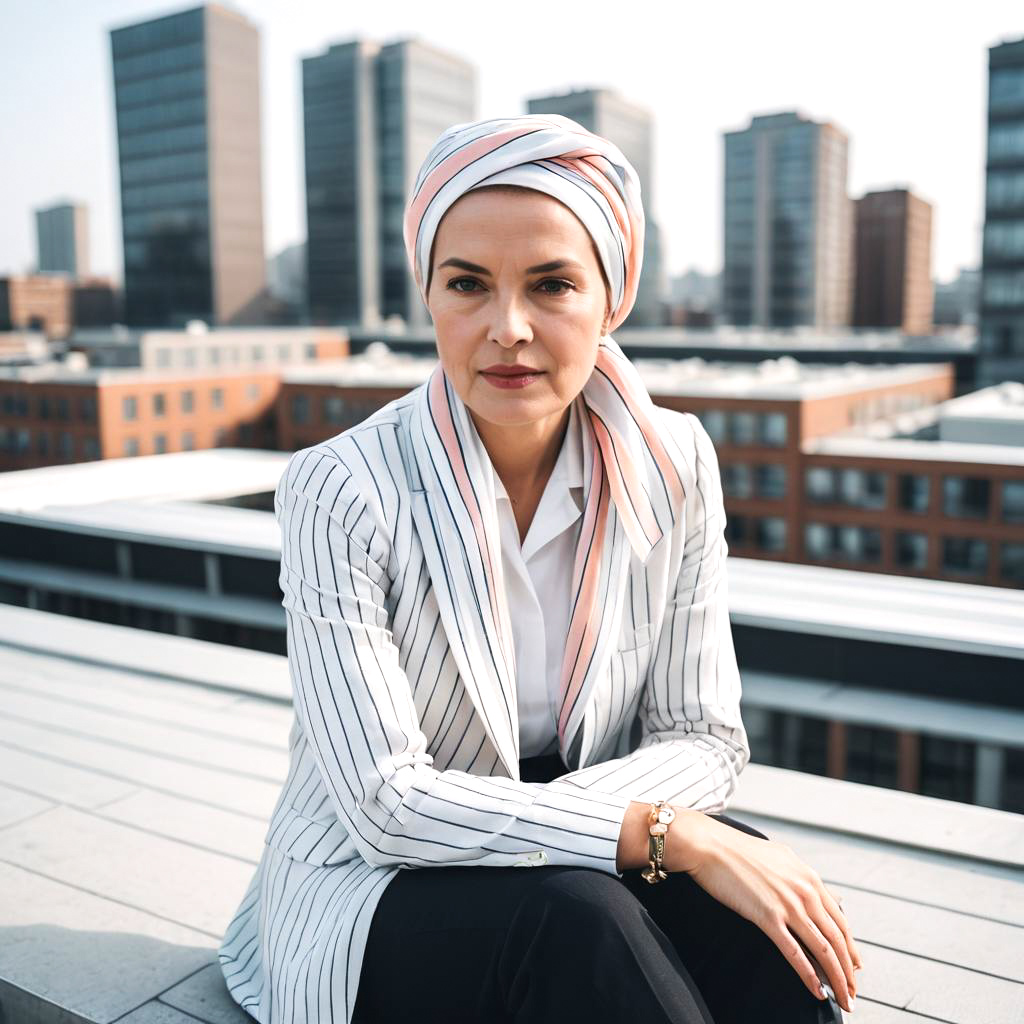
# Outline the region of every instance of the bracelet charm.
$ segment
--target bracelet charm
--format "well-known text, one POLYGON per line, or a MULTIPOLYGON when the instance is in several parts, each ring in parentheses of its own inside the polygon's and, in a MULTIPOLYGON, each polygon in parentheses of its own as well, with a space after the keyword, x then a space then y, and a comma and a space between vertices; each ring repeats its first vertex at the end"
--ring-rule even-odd
POLYGON ((650 884, 655 884, 667 878, 668 874, 663 867, 665 840, 669 826, 676 816, 674 809, 661 800, 652 803, 649 818, 649 848, 648 853, 650 865, 641 872, 641 877, 650 884))

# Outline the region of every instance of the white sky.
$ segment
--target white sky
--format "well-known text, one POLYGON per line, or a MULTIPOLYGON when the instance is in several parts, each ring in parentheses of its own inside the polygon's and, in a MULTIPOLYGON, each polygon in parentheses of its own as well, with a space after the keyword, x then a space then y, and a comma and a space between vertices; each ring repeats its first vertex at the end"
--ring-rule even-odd
MULTIPOLYGON (((850 193, 906 184, 933 204, 933 273, 942 281, 979 262, 983 219, 987 46, 1024 36, 1024 3, 999 0, 952 4, 867 0, 856 5, 794 0, 708 4, 637 2, 555 6, 534 0, 456 5, 407 0, 351 5, 303 1, 243 0, 233 4, 261 27, 265 234, 268 255, 305 237, 299 59, 359 34, 383 42, 413 34, 473 61, 479 71, 479 118, 523 113, 526 97, 573 88, 608 86, 655 113, 654 196, 647 209, 662 224, 667 272, 720 269, 722 132, 747 126, 751 114, 795 109, 817 120, 831 120, 850 135, 850 193)), ((68 197, 89 206, 92 270, 121 277, 121 251, 109 29, 187 7, 139 0, 6 0, 0 7, 0 123, 4 128, 4 155, 0 167, 0 274, 30 270, 35 260, 34 208, 68 197)))

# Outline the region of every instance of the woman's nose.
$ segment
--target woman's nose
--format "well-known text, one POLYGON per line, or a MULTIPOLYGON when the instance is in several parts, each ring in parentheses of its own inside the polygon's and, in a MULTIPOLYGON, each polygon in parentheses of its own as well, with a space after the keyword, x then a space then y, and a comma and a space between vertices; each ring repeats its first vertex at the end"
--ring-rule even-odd
POLYGON ((490 335, 492 339, 506 345, 514 344, 522 340, 532 340, 532 329, 523 303, 516 296, 504 299, 496 299, 492 305, 492 318, 490 326, 490 335))

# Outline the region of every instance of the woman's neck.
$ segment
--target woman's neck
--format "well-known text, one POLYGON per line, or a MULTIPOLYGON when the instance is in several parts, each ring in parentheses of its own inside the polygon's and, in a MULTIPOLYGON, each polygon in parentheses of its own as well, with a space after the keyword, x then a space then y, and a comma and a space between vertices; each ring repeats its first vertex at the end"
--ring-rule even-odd
POLYGON ((504 485, 513 506, 529 501, 533 495, 539 498, 555 466, 571 416, 571 408, 567 408, 551 416, 527 425, 504 426, 482 421, 469 409, 471 416, 496 472, 504 485))

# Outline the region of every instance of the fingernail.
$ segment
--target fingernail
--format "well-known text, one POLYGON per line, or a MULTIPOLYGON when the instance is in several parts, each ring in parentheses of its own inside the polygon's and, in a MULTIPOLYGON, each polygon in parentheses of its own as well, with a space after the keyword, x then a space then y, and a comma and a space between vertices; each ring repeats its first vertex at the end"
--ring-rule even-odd
POLYGON ((828 997, 823 985, 819 984, 819 997, 822 999, 827 999, 828 997))
POLYGON ((855 1009, 855 1005, 856 1001, 852 995, 849 1001, 849 1009, 851 1013, 855 1009))

